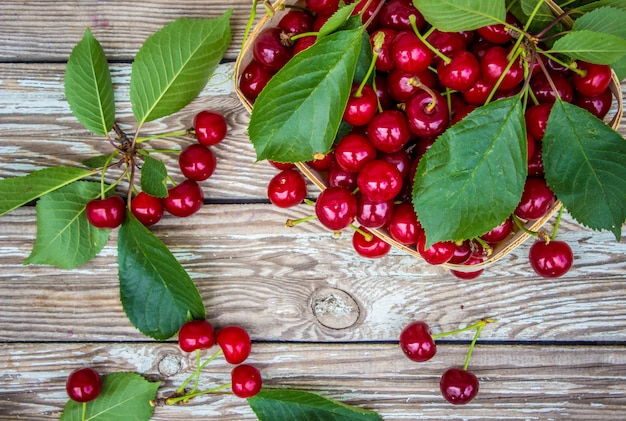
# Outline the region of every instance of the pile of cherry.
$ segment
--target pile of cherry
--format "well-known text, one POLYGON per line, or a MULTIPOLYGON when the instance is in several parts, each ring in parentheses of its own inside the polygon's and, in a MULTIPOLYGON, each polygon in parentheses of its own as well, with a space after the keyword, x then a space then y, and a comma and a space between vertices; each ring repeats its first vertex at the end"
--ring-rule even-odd
MULTIPOLYGON (((217 160, 210 147, 219 143, 227 136, 227 122, 221 113, 210 110, 203 110, 195 115, 193 121, 193 128, 188 131, 193 134, 197 142, 189 145, 180 152, 178 160, 179 166, 185 180, 168 189, 167 197, 161 198, 150 195, 142 191, 135 195, 130 202, 130 211, 144 226, 151 226, 160 221, 166 211, 173 216, 186 217, 196 213, 202 206, 204 202, 204 194, 199 182, 208 179, 215 171, 217 160)), ((126 204, 123 198, 117 195, 91 200, 86 207, 86 215, 89 222, 96 227, 107 229, 115 228, 122 224, 126 215, 126 204)))
MULTIPOLYGON (((368 29, 375 59, 374 84, 354 84, 342 119, 352 128, 349 133, 337 139, 330 153, 306 164, 323 175, 327 187, 315 201, 315 213, 321 224, 335 232, 350 226, 354 227, 353 246, 360 255, 371 258, 381 257, 390 250, 389 244, 372 234, 368 229, 384 229, 394 241, 416 249, 428 263, 439 264, 476 265, 485 260, 498 242, 505 241, 526 221, 540 219, 554 206, 556 199, 543 178, 541 143, 550 111, 556 97, 555 89, 562 100, 576 104, 602 119, 611 107, 613 97, 609 89, 611 70, 609 66, 577 62, 577 68, 583 70, 584 77, 551 60, 540 57, 548 75, 537 62, 530 70, 529 88, 537 102, 530 102, 525 112, 528 146, 528 176, 520 203, 509 218, 480 237, 462 242, 439 242, 425 249, 425 236, 411 203, 412 181, 420 158, 441 133, 487 101, 518 94, 524 85, 524 67, 518 59, 509 66, 509 52, 515 40, 504 25, 496 24, 465 32, 442 32, 430 27, 410 0, 374 0, 362 15, 363 22, 369 21, 368 29), (426 41, 417 36, 412 25, 416 28, 426 41)), ((264 28, 255 38, 252 45, 253 59, 244 69, 238 82, 238 89, 252 104, 274 74, 296 54, 316 42, 315 33, 338 8, 339 0, 306 0, 304 9, 295 8, 286 13, 275 27, 264 28)), ((538 241, 531 247, 529 258, 532 268, 543 277, 557 277, 566 273, 572 265, 573 255, 569 244, 538 234, 538 241)), ((281 171, 268 185, 268 197, 278 207, 290 207, 302 202, 307 195, 305 179, 291 164, 273 163, 281 171)), ((471 280, 479 275, 482 269, 451 272, 458 277, 471 280)), ((510 13, 506 21, 513 25, 520 25, 510 13)))

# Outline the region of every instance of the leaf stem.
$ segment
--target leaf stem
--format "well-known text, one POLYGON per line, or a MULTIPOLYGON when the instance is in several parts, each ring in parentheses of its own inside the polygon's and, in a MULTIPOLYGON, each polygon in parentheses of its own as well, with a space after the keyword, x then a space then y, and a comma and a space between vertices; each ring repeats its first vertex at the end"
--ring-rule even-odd
POLYGON ((252 2, 252 6, 250 12, 250 13, 245 29, 242 41, 242 45, 241 47, 242 51, 245 44, 253 24, 256 16, 257 0, 253 0, 252 2))
POLYGON ((485 318, 463 328, 456 329, 454 330, 432 335, 433 340, 439 339, 439 338, 456 334, 475 329, 482 325, 483 326, 488 323, 495 323, 496 319, 489 318, 485 318))
POLYGON ((156 139, 170 137, 182 136, 195 134, 195 131, 192 129, 187 129, 187 130, 161 134, 152 135, 144 137, 138 137, 135 139, 136 143, 140 143, 154 139, 156 139))
POLYGON ((497 321, 494 319, 484 319, 479 322, 474 337, 469 347, 464 363, 463 370, 467 370, 469 363, 474 347, 481 332, 487 323, 491 323, 497 321))

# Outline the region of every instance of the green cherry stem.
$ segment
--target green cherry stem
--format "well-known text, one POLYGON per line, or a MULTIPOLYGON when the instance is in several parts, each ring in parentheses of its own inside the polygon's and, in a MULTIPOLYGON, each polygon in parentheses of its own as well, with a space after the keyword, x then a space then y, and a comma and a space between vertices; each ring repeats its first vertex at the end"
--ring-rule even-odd
POLYGON ((373 240, 373 234, 368 233, 363 230, 355 225, 351 223, 350 225, 349 223, 350 228, 362 235, 368 242, 373 240))
POLYGON ((473 349, 482 330, 486 325, 487 323, 491 323, 497 321, 494 319, 482 319, 478 324, 475 334, 471 343, 470 344, 464 363, 463 370, 467 370, 473 349))
POLYGON ((442 53, 430 43, 426 39, 426 37, 419 33, 416 23, 416 16, 412 14, 409 17, 410 23, 414 33, 426 46, 442 60, 447 64, 452 60, 442 53))
POLYGON ((85 421, 86 418, 86 414, 87 402, 83 402, 82 405, 82 413, 81 420, 84 421, 85 421))
POLYGON ((559 210, 553 229, 553 230, 552 234, 550 238, 553 242, 556 238, 556 237, 558 229, 561 219, 564 209, 563 205, 559 210))
POLYGON ((522 221, 517 215, 513 214, 512 216, 514 222, 518 229, 519 229, 529 235, 536 237, 538 236, 538 233, 529 229, 525 227, 522 221))
POLYGON ((171 137, 184 136, 195 134, 195 131, 192 129, 187 129, 187 130, 168 133, 159 134, 147 136, 145 137, 137 137, 135 140, 136 143, 140 143, 155 139, 171 137))
POLYGON ((315 215, 309 215, 309 216, 297 219, 287 219, 285 226, 291 228, 289 227, 293 227, 298 224, 312 220, 317 218, 317 216, 315 215))
POLYGON ((252 6, 250 10, 250 14, 247 22, 246 25, 242 41, 242 44, 241 49, 243 50, 244 47, 247 39, 250 32, 256 16, 257 2, 257 0, 253 0, 252 2, 252 6))
POLYGON ((361 82, 358 88, 355 92, 354 96, 358 98, 362 96, 362 92, 364 88, 371 76, 375 69, 376 61, 380 54, 385 38, 385 34, 382 32, 378 32, 374 37, 374 42, 372 59, 369 66, 368 70, 365 76, 361 82))
POLYGON ((171 397, 165 400, 165 405, 174 405, 179 402, 183 401, 187 401, 195 397, 203 395, 217 392, 223 389, 231 387, 231 383, 227 383, 207 390, 193 392, 182 396, 171 397))
POLYGON ((471 330, 476 329, 488 323, 495 323, 496 319, 489 318, 485 318, 480 320, 474 324, 461 328, 450 331, 444 332, 438 334, 430 335, 435 340, 439 338, 456 334, 471 330))
MULTIPOLYGON (((197 378, 200 370, 200 360, 201 356, 199 348, 197 351, 196 349, 196 367, 193 373, 177 388, 175 393, 177 394, 181 394, 192 379, 197 378)), ((195 392, 195 388, 194 386, 194 390, 195 392)))

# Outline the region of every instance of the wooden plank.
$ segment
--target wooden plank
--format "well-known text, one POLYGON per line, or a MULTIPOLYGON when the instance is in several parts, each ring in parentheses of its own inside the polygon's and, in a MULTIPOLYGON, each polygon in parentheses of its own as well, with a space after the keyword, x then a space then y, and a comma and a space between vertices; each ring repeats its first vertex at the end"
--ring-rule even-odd
MULTIPOLYGON (((85 1, 29 1, 5 0, 0 3, 0 62, 19 62, 66 61, 73 47, 82 37, 86 28, 90 28, 112 61, 131 61, 145 39, 175 18, 212 18, 220 16, 229 9, 233 9, 231 20, 232 41, 225 58, 234 60, 241 45, 245 27, 250 13, 252 2, 241 0, 226 2, 209 2, 198 0, 179 2, 160 0, 147 2, 118 0, 108 1, 89 0, 85 1)), ((264 10, 260 5, 258 15, 264 14, 264 10)))
MULTIPOLYGON (((626 270, 626 240, 618 243, 610 234, 587 231, 565 216, 558 236, 572 245, 576 260, 575 267, 562 278, 550 280, 534 276, 527 262, 528 242, 489 269, 475 281, 460 281, 444 270, 397 251, 380 260, 361 259, 351 248, 349 232, 337 239, 314 222, 287 229, 282 226, 286 217, 302 217, 312 210, 305 205, 286 210, 260 204, 256 205, 207 205, 198 214, 186 219, 167 217, 154 228, 154 233, 170 247, 199 287, 211 320, 218 325, 245 322, 256 339, 267 340, 335 341, 358 340, 394 340, 407 322, 415 318, 428 320, 436 331, 451 330, 483 317, 496 317, 500 322, 491 330, 490 338, 496 340, 541 341, 623 341, 626 330, 626 285, 623 281, 626 270)), ((127 321, 119 302, 116 266, 115 234, 97 259, 75 270, 63 270, 42 266, 24 266, 20 263, 30 254, 35 234, 35 211, 29 206, 2 217, 0 228, 0 294, 3 304, 0 308, 0 338, 6 341, 21 341, 25 326, 39 341, 145 340, 127 321)))
MULTIPOLYGON (((472 356, 470 368, 479 377, 481 384, 477 399, 465 406, 450 406, 439 394, 438 383, 441 373, 449 367, 462 365, 468 344, 439 344, 437 355, 430 361, 418 364, 406 359, 396 344, 355 343, 351 344, 288 344, 254 343, 249 362, 261 369, 265 387, 283 387, 306 390, 353 405, 379 412, 386 421, 464 419, 497 420, 615 420, 624 418, 626 394, 622 386, 626 378, 626 355, 624 347, 608 346, 493 345, 479 342, 472 356)), ((0 420, 57 420, 67 399, 64 388, 65 377, 72 370, 87 364, 103 374, 121 371, 137 372, 154 381, 162 381, 159 397, 168 396, 193 370, 193 354, 182 353, 175 344, 139 343, 71 344, 0 344, 0 365, 4 367, 0 380, 0 420)), ((198 398, 183 406, 156 408, 153 420, 256 420, 246 402, 227 394, 198 398)), ((229 381, 230 367, 220 357, 203 370, 200 391, 229 381)))

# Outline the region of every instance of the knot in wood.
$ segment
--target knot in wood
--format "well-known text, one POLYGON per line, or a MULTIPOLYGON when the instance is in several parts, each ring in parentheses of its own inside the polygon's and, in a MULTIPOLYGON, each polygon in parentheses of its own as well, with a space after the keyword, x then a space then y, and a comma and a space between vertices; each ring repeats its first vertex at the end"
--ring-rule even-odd
POLYGON ((312 299, 312 311, 319 323, 328 328, 337 330, 350 328, 357 322, 360 316, 360 309, 355 299, 349 294, 341 289, 333 288, 323 288, 314 293, 312 299))

